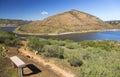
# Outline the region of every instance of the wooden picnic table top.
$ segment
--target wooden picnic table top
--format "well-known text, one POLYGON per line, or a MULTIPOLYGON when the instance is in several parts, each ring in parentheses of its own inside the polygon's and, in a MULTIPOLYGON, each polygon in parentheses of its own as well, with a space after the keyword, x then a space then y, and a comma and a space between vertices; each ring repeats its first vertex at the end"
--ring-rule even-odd
POLYGON ((19 67, 23 67, 27 65, 18 57, 16 56, 12 56, 14 57, 10 57, 10 58, 15 65, 19 68, 19 67))

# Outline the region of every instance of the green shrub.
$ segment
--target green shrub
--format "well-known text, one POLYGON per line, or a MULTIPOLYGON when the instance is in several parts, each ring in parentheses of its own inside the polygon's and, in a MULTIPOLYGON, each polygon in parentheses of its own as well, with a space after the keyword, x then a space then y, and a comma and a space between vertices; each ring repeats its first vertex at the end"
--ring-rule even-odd
POLYGON ((63 41, 58 41, 56 45, 61 46, 65 46, 65 42, 63 41))
POLYGON ((64 41, 68 43, 73 43, 73 41, 68 39, 64 41))
POLYGON ((20 39, 19 38, 15 38, 12 40, 8 39, 4 40, 4 44, 7 45, 12 46, 16 46, 20 44, 20 39))
POLYGON ((30 37, 29 36, 27 45, 30 49, 38 51, 40 50, 39 39, 40 38, 34 37, 30 37))
POLYGON ((5 47, 1 45, 0 46, 0 57, 5 57, 7 53, 6 54, 7 50, 6 47, 5 47))
POLYGON ((77 56, 73 56, 67 61, 69 62, 71 66, 78 67, 80 67, 83 63, 82 59, 81 61, 80 58, 77 56))
POLYGON ((48 40, 44 39, 40 39, 39 42, 40 44, 41 42, 41 45, 45 46, 46 45, 50 45, 50 42, 48 40))
POLYGON ((86 60, 88 60, 91 56, 89 54, 85 54, 84 56, 83 54, 83 59, 86 60))
POLYGON ((76 43, 68 43, 67 42, 66 47, 70 49, 74 49, 79 48, 79 45, 76 43))
POLYGON ((28 45, 29 49, 34 50, 40 52, 38 53, 42 52, 42 48, 46 45, 49 45, 49 41, 48 41, 44 39, 40 39, 39 37, 31 36, 33 37, 29 37, 28 40, 27 47, 28 45))
POLYGON ((94 41, 86 40, 88 41, 83 41, 79 43, 83 48, 91 47, 98 48, 99 48, 103 50, 109 51, 113 50, 117 50, 115 49, 120 50, 116 47, 120 47, 119 43, 118 45, 116 41, 107 40, 99 41, 94 41))
POLYGON ((56 44, 58 41, 57 40, 49 39, 48 40, 51 46, 52 45, 56 45, 56 44))
POLYGON ((11 46, 15 46, 19 44, 20 44, 20 39, 19 38, 15 36, 15 34, 4 31, 0 30, 0 43, 3 44, 11 46))
POLYGON ((50 46, 46 45, 48 46, 46 46, 41 50, 44 51, 44 55, 47 57, 56 57, 61 59, 64 58, 64 49, 60 47, 52 45, 50 46))
POLYGON ((62 41, 58 40, 60 41, 56 40, 49 39, 48 42, 49 40, 50 45, 54 45, 61 46, 65 46, 65 42, 63 41, 62 41))
POLYGON ((88 47, 94 47, 96 45, 95 42, 96 41, 87 40, 85 41, 80 42, 80 45, 85 48, 88 47))

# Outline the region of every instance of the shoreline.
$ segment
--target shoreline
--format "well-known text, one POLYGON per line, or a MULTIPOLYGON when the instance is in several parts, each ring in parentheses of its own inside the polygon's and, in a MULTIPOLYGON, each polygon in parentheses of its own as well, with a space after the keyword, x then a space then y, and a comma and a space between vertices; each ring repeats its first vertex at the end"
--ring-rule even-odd
POLYGON ((39 35, 37 36, 41 35, 48 36, 52 36, 63 35, 72 34, 81 33, 85 33, 96 32, 100 32, 113 31, 120 31, 120 29, 109 29, 107 30, 90 30, 86 31, 74 32, 70 32, 58 33, 48 33, 50 34, 44 33, 43 34, 37 33, 22 33, 17 31, 13 31, 13 33, 19 34, 23 35, 21 34, 26 35, 39 35))
POLYGON ((19 26, 0 26, 0 28, 9 27, 9 28, 16 27, 17 28, 19 26))

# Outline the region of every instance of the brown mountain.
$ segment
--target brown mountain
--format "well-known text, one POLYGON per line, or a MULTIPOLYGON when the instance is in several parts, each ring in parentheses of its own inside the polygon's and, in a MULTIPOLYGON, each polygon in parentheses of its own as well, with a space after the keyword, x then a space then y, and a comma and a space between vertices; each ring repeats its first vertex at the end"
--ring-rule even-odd
POLYGON ((21 26, 18 28, 17 28, 16 32, 19 33, 31 33, 35 34, 33 33, 42 34, 55 33, 59 34, 57 33, 72 32, 78 32, 82 31, 95 30, 100 30, 107 29, 111 28, 111 25, 107 23, 104 22, 98 18, 92 15, 82 12, 76 10, 72 10, 67 12, 62 13, 52 16, 49 17, 41 21, 35 21, 29 24, 22 26, 21 26))
POLYGON ((17 27, 18 26, 27 24, 33 22, 31 21, 20 20, 12 19, 6 19, 0 18, 0 27, 17 27))

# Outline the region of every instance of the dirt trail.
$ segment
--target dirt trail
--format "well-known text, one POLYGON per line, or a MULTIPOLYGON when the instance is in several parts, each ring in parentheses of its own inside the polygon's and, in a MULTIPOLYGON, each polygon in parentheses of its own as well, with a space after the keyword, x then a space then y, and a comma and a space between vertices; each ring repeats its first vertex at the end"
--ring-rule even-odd
POLYGON ((38 55, 36 55, 32 52, 27 50, 25 50, 25 46, 26 42, 25 41, 23 42, 24 46, 20 47, 18 50, 24 54, 24 55, 32 57, 32 58, 38 62, 38 63, 43 65, 44 66, 48 67, 49 65, 49 68, 57 74, 61 76, 62 77, 75 77, 75 75, 68 71, 66 71, 62 69, 56 65, 49 62, 47 62, 42 58, 38 55))

